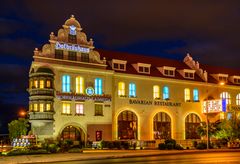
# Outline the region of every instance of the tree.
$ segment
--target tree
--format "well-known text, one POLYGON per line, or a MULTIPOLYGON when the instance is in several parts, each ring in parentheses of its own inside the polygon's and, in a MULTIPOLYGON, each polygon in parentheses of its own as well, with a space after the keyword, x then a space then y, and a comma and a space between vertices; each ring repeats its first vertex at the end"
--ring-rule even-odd
POLYGON ((239 138, 240 136, 240 132, 239 121, 238 119, 234 119, 230 118, 232 119, 227 119, 222 121, 218 126, 218 129, 220 129, 216 132, 215 137, 218 139, 224 139, 228 141, 232 141, 239 138))
MULTIPOLYGON (((221 123, 219 122, 218 121, 213 123, 209 122, 208 125, 208 132, 209 138, 213 137, 219 129, 218 125, 221 123)), ((207 134, 207 126, 206 122, 201 122, 200 126, 197 128, 197 132, 199 136, 200 135, 202 137, 206 136, 207 134)))
POLYGON ((8 126, 9 136, 12 141, 13 138, 17 138, 21 136, 22 135, 26 135, 28 130, 29 124, 28 125, 28 120, 24 118, 19 118, 18 120, 14 120, 9 123, 8 122, 8 126))

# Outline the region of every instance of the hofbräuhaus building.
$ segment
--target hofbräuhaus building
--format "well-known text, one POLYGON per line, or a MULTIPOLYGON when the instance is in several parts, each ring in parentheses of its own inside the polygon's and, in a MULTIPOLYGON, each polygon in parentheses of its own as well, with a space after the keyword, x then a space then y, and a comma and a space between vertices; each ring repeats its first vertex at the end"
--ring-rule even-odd
POLYGON ((68 139, 85 143, 89 141, 112 140, 129 140, 134 139, 148 141, 157 141, 161 139, 172 138, 178 140, 200 139, 200 136, 196 133, 196 129, 202 121, 206 121, 206 113, 208 113, 208 117, 211 122, 226 118, 231 116, 231 109, 239 109, 240 101, 240 72, 231 69, 214 67, 200 64, 192 58, 189 54, 181 61, 138 55, 100 50, 95 49, 92 39, 88 39, 86 34, 82 30, 80 23, 72 15, 56 33, 51 32, 49 42, 40 49, 35 48, 33 59, 29 73, 29 120, 31 124, 32 133, 37 135, 39 140, 50 138, 63 140, 68 139))

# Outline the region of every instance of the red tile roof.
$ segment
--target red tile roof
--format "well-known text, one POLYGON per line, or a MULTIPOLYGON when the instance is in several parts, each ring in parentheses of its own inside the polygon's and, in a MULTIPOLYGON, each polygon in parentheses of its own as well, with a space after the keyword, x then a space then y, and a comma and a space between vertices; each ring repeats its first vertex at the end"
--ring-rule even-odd
MULTIPOLYGON (((181 61, 169 59, 157 57, 148 56, 118 52, 109 51, 98 49, 96 50, 100 53, 101 58, 102 60, 104 56, 105 57, 107 61, 111 61, 113 59, 126 60, 127 64, 126 71, 116 71, 115 69, 115 72, 120 72, 130 74, 136 74, 146 76, 150 76, 168 78, 185 80, 196 81, 204 82, 195 72, 195 78, 193 79, 186 79, 176 70, 188 69, 192 69, 186 65, 183 61, 181 63, 181 61), (132 65, 137 63, 142 63, 151 64, 150 74, 148 74, 138 73, 132 65), (162 75, 162 74, 157 68, 157 67, 161 67, 164 66, 175 67, 176 69, 175 73, 175 77, 169 77, 162 75)), ((213 83, 218 83, 218 81, 213 78, 210 74, 217 74, 221 73, 223 74, 227 74, 230 76, 240 76, 240 70, 233 69, 227 68, 204 65, 200 64, 200 68, 207 71, 208 73, 208 82, 213 83)), ((111 65, 110 67, 109 63, 107 69, 112 70, 111 65)), ((230 82, 228 82, 228 84, 233 84, 230 82)))

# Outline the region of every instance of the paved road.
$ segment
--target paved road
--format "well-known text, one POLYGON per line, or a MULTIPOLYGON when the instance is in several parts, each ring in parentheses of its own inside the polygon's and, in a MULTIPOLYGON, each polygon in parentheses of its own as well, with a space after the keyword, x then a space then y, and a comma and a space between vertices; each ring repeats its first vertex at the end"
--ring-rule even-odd
POLYGON ((211 164, 216 164, 214 163, 221 164, 223 163, 228 164, 234 164, 238 163, 240 164, 240 152, 223 152, 211 153, 207 153, 203 152, 205 153, 186 154, 168 155, 155 156, 147 157, 123 158, 115 159, 91 160, 85 161, 78 161, 62 162, 58 162, 58 164, 82 164, 80 163, 87 164, 100 164, 98 163, 105 164, 119 164, 126 163, 131 164, 129 163, 144 164, 175 164, 173 163, 182 164, 206 164, 204 163, 211 164))

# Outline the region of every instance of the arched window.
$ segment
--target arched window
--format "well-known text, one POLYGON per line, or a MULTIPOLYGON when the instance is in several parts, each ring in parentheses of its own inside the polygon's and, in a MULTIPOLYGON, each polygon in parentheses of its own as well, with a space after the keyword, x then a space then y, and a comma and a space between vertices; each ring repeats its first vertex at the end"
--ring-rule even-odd
POLYGON ((119 82, 118 85, 118 96, 125 96, 125 83, 123 82, 119 82))
POLYGON ((158 85, 154 85, 153 88, 153 97, 154 99, 159 98, 160 98, 160 92, 159 94, 160 90, 158 85))
POLYGON ((193 89, 193 100, 195 101, 199 101, 199 94, 198 89, 194 88, 196 89, 193 89))
POLYGON ((231 98, 229 93, 227 92, 222 92, 220 95, 221 100, 222 99, 225 99, 226 100, 226 104, 231 104, 231 98))
POLYGON ((76 78, 76 93, 82 93, 80 94, 84 93, 84 78, 79 76, 77 77, 76 78))
POLYGON ((131 111, 124 111, 120 113, 118 117, 118 138, 121 139, 137 139, 138 120, 136 114, 131 111))
POLYGON ((136 97, 136 84, 134 83, 130 83, 129 86, 129 97, 136 97))
POLYGON ((163 97, 164 101, 165 99, 169 99, 169 88, 166 86, 164 86, 163 89, 163 97))
POLYGON ((163 112, 160 112, 156 114, 153 119, 153 124, 154 138, 157 139, 170 139, 171 137, 171 119, 169 115, 167 113, 163 112))
POLYGON ((236 105, 240 105, 240 92, 236 97, 236 105))
POLYGON ((200 118, 195 114, 192 113, 188 115, 185 120, 185 127, 186 139, 200 139, 200 137, 197 132, 198 125, 199 127, 200 125, 200 118))
POLYGON ((189 88, 185 88, 184 91, 184 96, 185 102, 190 101, 190 89, 189 88))
POLYGON ((62 92, 70 92, 70 76, 68 75, 63 75, 62 78, 62 92))
POLYGON ((100 95, 102 95, 102 89, 103 85, 102 84, 102 79, 100 78, 96 78, 95 81, 95 94, 100 95))

